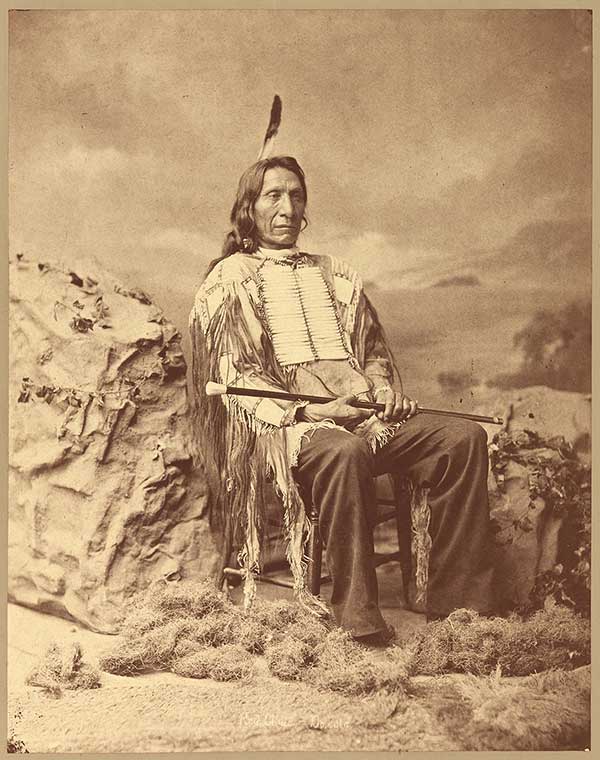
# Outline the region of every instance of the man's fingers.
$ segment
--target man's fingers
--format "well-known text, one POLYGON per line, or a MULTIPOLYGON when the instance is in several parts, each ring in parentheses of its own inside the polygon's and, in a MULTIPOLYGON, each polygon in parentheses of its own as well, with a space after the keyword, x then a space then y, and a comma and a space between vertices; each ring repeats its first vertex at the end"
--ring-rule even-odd
POLYGON ((394 412, 395 405, 396 401, 396 395, 393 391, 387 394, 386 393, 385 403, 385 407, 383 415, 383 419, 386 421, 390 420, 394 412))
POLYGON ((402 399, 402 403, 400 417, 403 420, 407 418, 410 413, 411 406, 411 402, 409 398, 403 395, 402 399))
POLYGON ((402 408, 401 413, 399 417, 402 421, 408 419, 416 414, 418 402, 413 400, 408 397, 404 396, 402 402, 402 408))
POLYGON ((395 393, 395 401, 392 416, 393 419, 397 419, 401 416, 403 407, 403 395, 400 393, 395 393))
POLYGON ((385 403, 385 409, 377 414, 378 418, 385 421, 391 420, 402 421, 414 416, 418 410, 418 402, 413 400, 399 392, 391 391, 389 395, 382 399, 385 403))
POLYGON ((384 405, 384 409, 376 412, 377 418, 381 420, 387 420, 391 414, 393 409, 394 396, 394 392, 391 388, 383 389, 384 388, 378 390, 375 396, 376 401, 384 405))

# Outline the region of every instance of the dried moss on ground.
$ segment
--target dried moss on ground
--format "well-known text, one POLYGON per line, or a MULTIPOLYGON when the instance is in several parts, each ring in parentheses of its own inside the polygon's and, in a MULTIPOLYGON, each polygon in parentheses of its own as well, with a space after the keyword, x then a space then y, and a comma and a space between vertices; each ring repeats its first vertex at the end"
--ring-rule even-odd
POLYGON ((53 696, 59 697, 64 689, 69 690, 92 689, 97 688, 101 685, 99 672, 97 668, 84 662, 81 647, 77 642, 65 647, 53 642, 43 656, 26 678, 26 683, 33 686, 41 687, 44 691, 53 696))
POLYGON ((508 618, 485 618, 470 610, 457 610, 444 620, 429 624, 407 644, 412 650, 410 669, 412 674, 435 675, 454 672, 481 675, 491 674, 498 668, 506 676, 522 676, 555 668, 569 670, 591 662, 591 631, 589 621, 567 608, 549 604, 547 608, 537 612, 529 618, 523 619, 515 615, 508 618))
POLYGON ((590 623, 565 607, 551 606, 527 619, 482 618, 470 610, 458 610, 445 620, 431 624, 402 644, 376 653, 357 644, 349 634, 316 618, 299 606, 289 602, 257 602, 251 611, 245 612, 234 605, 207 580, 201 583, 181 582, 154 586, 132 605, 135 610, 123 621, 121 642, 100 659, 101 669, 124 676, 149 671, 170 671, 192 678, 212 678, 219 681, 246 679, 251 677, 256 655, 263 655, 271 674, 285 681, 302 681, 319 689, 355 696, 381 691, 404 694, 409 690, 410 675, 433 675, 454 672, 487 675, 499 668, 503 675, 525 675, 553 668, 571 669, 590 662, 590 623))
POLYGON ((47 746, 68 747, 70 751, 189 751, 235 749, 277 749, 280 745, 297 749, 476 750, 582 749, 589 745, 589 668, 548 672, 523 678, 505 677, 509 668, 495 665, 491 676, 459 675, 418 676, 429 650, 429 666, 434 660, 434 642, 445 658, 439 658, 436 673, 449 666, 448 652, 464 668, 479 673, 491 667, 491 643, 512 641, 511 653, 523 656, 525 641, 544 648, 554 638, 554 663, 573 668, 584 655, 584 646, 576 659, 574 644, 579 641, 589 648, 589 624, 563 608, 548 609, 527 621, 485 620, 468 611, 458 611, 449 620, 431 625, 402 645, 376 651, 359 646, 347 633, 327 625, 295 605, 283 602, 259 603, 251 613, 245 613, 207 583, 180 582, 153 587, 143 599, 135 601, 123 627, 122 638, 100 664, 116 673, 137 673, 150 670, 166 670, 204 680, 107 679, 107 687, 95 692, 79 691, 74 714, 72 700, 62 709, 62 700, 48 700, 32 691, 21 699, 28 712, 19 734, 30 751, 41 751, 47 746), (113 710, 117 699, 120 705, 110 737, 81 717, 113 710), (45 744, 38 743, 37 733, 24 731, 40 712, 40 699, 44 699, 45 744), (138 720, 140 703, 148 720, 131 733, 132 715, 138 720), (504 634, 490 637, 489 625, 495 626, 504 634), (476 659, 459 659, 469 649, 476 659), (429 635, 429 649, 422 646, 429 635), (57 728, 65 720, 64 733, 57 728))
POLYGON ((122 676, 150 671, 171 671, 183 676, 223 681, 247 679, 251 676, 255 655, 263 655, 272 674, 283 680, 303 680, 318 688, 350 695, 361 695, 383 690, 392 693, 405 693, 408 682, 406 663, 402 657, 387 652, 377 660, 347 634, 318 619, 296 604, 285 602, 257 602, 248 613, 234 605, 208 581, 200 583, 187 582, 155 585, 134 603, 135 610, 123 621, 121 642, 100 659, 100 668, 122 676))
POLYGON ((590 747, 590 713, 591 669, 587 666, 571 671, 550 671, 521 678, 501 678, 500 671, 489 677, 463 676, 447 676, 429 680, 416 686, 414 692, 426 709, 445 726, 448 733, 454 737, 462 749, 469 751, 497 750, 514 751, 576 750, 590 747))

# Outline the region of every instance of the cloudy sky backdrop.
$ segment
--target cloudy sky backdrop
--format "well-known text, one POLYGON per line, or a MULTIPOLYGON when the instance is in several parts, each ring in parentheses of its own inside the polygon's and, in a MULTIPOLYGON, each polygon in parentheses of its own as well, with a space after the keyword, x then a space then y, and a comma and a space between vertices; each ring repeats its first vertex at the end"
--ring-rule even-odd
POLYGON ((302 242, 306 249, 344 256, 381 290, 412 293, 440 282, 467 282, 450 287, 454 301, 464 301, 476 281, 489 297, 503 290, 560 291, 559 299, 589 292, 591 233, 591 15, 584 11, 45 11, 11 12, 10 30, 10 251, 70 262, 94 257, 109 269, 152 290, 185 313, 208 261, 218 254, 240 172, 257 157, 274 92, 283 98, 283 118, 277 151, 295 155, 308 173, 310 226, 302 242))

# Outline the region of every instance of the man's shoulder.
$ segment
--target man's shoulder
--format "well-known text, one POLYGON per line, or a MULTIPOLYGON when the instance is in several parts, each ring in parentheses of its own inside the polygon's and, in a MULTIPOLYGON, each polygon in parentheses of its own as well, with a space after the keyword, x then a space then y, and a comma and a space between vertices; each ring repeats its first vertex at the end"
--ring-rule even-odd
POLYGON ((357 285, 361 286, 361 279, 358 273, 348 262, 341 258, 327 254, 308 254, 314 261, 324 268, 331 272, 331 274, 341 276, 356 283, 357 285))
POLYGON ((249 255, 241 253, 234 253, 218 261, 207 275, 201 285, 201 289, 207 290, 220 285, 225 285, 231 283, 242 283, 251 273, 251 264, 249 255))

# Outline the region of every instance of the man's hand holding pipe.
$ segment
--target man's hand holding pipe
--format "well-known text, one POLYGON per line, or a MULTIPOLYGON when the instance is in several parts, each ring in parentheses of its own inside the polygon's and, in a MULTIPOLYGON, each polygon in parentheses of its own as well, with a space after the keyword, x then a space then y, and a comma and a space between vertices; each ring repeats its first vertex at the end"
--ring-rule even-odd
POLYGON ((376 390, 375 395, 375 400, 379 403, 385 403, 385 411, 377 413, 378 418, 386 422, 396 422, 405 420, 413 416, 417 413, 418 402, 411 399, 401 392, 395 390, 389 386, 385 386, 376 390))
POLYGON ((373 414, 372 410, 358 408, 352 405, 356 398, 354 395, 350 394, 322 404, 310 404, 298 410, 296 414, 297 421, 318 422, 327 419, 331 419, 337 424, 351 430, 373 414))

